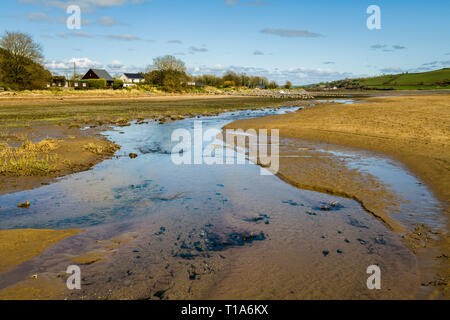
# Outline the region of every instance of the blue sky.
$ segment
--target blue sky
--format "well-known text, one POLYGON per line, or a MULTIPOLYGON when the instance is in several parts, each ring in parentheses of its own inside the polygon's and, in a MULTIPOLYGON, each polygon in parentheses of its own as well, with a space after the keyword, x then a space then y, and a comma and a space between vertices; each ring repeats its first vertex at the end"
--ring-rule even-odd
POLYGON ((450 66, 450 0, 413 1, 375 1, 320 0, 316 1, 290 0, 75 0, 12 0, 2 2, 2 11, 0 21, 0 33, 9 30, 29 33, 43 46, 46 66, 55 73, 64 74, 71 72, 75 60, 81 72, 91 67, 105 68, 115 75, 124 72, 144 71, 156 56, 171 54, 185 61, 189 71, 196 74, 206 73, 221 74, 228 69, 253 75, 262 75, 282 83, 289 79, 295 84, 304 84, 350 77, 409 71, 426 71, 450 66), (69 30, 66 26, 68 4, 77 4, 81 7, 82 25, 80 30, 69 30), (379 5, 381 12, 381 30, 369 30, 366 25, 368 5, 379 5))

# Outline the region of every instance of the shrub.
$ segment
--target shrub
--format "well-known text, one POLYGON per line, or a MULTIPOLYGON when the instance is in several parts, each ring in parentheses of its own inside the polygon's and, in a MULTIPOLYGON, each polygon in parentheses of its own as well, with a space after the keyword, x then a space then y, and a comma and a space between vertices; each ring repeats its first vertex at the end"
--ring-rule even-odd
POLYGON ((228 81, 224 81, 223 86, 224 88, 233 87, 235 86, 235 82, 234 81, 230 81, 226 80, 228 81))
POLYGON ((113 89, 117 90, 118 89, 122 89, 124 84, 124 82, 122 80, 118 79, 114 79, 113 88, 113 89))
POLYGON ((107 87, 107 83, 105 79, 90 79, 86 80, 88 84, 90 89, 104 89, 107 87))

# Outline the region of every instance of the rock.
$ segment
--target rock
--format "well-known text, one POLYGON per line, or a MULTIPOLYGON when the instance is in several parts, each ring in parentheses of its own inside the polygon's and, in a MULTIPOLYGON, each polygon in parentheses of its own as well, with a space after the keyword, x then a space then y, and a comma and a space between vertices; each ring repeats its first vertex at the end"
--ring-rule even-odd
POLYGON ((341 204, 337 201, 333 202, 329 205, 332 207, 339 207, 340 205, 341 204))
POLYGON ((129 156, 131 159, 134 159, 138 157, 138 155, 134 153, 130 153, 129 156))
POLYGON ((29 208, 30 206, 30 202, 28 201, 26 201, 22 203, 17 206, 17 207, 22 208, 29 208))

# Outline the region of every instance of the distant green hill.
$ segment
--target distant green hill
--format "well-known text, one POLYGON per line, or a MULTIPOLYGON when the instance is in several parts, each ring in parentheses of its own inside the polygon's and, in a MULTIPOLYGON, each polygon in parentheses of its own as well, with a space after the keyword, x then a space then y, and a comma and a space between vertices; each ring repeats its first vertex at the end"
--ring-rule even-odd
POLYGON ((340 89, 368 89, 391 90, 415 90, 438 89, 450 89, 450 68, 445 68, 443 69, 420 73, 408 73, 389 75, 385 75, 374 77, 354 79, 348 79, 316 85, 312 87, 332 88, 336 87, 340 89))

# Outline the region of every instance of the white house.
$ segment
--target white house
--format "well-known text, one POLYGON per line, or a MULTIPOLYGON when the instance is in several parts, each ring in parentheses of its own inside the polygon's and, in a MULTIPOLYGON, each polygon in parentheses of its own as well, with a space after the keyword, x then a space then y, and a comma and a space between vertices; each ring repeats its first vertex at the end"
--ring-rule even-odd
POLYGON ((144 78, 141 74, 137 73, 124 73, 119 79, 123 81, 125 83, 137 83, 144 82, 145 80, 144 78))

